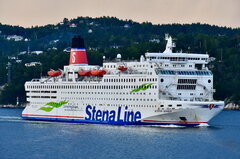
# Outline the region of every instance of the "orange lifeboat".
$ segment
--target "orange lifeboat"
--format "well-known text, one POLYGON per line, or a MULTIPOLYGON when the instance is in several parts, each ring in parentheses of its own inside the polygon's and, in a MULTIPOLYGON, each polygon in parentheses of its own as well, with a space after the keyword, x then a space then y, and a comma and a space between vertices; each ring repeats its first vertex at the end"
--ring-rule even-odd
POLYGON ((122 65, 118 67, 118 70, 122 71, 126 71, 127 69, 128 68, 122 65))
POLYGON ((106 72, 105 70, 99 70, 99 76, 103 76, 107 73, 106 72))
POLYGON ((78 71, 78 74, 81 76, 90 76, 91 75, 91 71, 87 70, 82 70, 78 71))
POLYGON ((91 70, 91 75, 96 76, 104 76, 105 73, 106 75, 106 71, 104 70, 91 70))
POLYGON ((51 70, 52 71, 48 71, 47 74, 52 77, 56 77, 62 74, 62 72, 61 71, 57 71, 51 70))

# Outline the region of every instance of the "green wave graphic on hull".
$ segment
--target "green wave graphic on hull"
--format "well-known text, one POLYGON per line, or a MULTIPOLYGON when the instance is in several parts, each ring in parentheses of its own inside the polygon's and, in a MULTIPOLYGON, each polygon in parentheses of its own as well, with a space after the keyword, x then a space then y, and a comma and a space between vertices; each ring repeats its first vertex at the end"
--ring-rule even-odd
POLYGON ((50 102, 46 104, 45 105, 45 106, 38 109, 38 110, 42 110, 47 112, 51 112, 54 108, 58 108, 62 106, 63 105, 68 103, 68 101, 64 100, 65 101, 61 101, 57 103, 58 102, 50 102))
POLYGON ((145 83, 141 85, 137 88, 132 90, 130 93, 133 93, 141 91, 141 90, 144 91, 150 88, 154 83, 145 83))

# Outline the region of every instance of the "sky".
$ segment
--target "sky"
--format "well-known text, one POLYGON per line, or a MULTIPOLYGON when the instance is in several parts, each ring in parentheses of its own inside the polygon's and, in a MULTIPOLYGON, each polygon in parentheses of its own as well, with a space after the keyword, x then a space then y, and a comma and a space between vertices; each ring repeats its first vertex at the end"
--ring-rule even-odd
POLYGON ((49 24, 55 24, 61 22, 65 18, 71 19, 83 16, 95 17, 108 16, 116 17, 123 20, 128 19, 138 22, 151 22, 154 24, 164 24, 179 23, 183 24, 188 23, 195 23, 199 22, 214 25, 236 28, 240 28, 240 0, 0 0, 0 23, 12 25, 17 25, 25 27, 38 26, 49 24))

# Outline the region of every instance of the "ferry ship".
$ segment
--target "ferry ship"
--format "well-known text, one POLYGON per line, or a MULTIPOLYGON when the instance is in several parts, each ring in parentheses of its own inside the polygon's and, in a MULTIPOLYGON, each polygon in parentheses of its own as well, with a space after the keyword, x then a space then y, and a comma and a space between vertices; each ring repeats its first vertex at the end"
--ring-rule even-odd
POLYGON ((125 61, 121 59, 121 54, 118 54, 114 61, 107 61, 105 55, 103 58, 103 66, 89 65, 83 39, 79 36, 73 37, 70 55, 69 65, 64 66, 64 70, 50 70, 48 73, 49 77, 34 79, 25 83, 25 87, 28 104, 21 114, 24 119, 55 121, 56 122, 73 122, 99 124, 128 125, 160 125, 164 126, 168 125, 187 126, 193 127, 195 126, 208 125, 209 120, 218 114, 224 108, 224 101, 215 101, 212 96, 215 91, 213 87, 213 75, 207 66, 211 59, 208 54, 199 54, 179 52, 174 53, 173 50, 175 43, 171 36, 166 35, 165 39, 167 42, 165 52, 146 52, 145 56, 141 56, 139 61, 125 61))

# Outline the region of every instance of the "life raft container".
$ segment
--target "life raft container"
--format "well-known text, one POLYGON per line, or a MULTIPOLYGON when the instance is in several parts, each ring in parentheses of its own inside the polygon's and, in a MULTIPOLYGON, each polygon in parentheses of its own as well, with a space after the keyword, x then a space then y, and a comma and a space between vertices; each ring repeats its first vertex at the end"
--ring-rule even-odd
POLYGON ((124 66, 120 66, 119 65, 118 70, 122 71, 126 71, 127 69, 128 68, 124 66))
POLYGON ((78 74, 81 76, 90 76, 91 75, 91 71, 87 70, 82 70, 78 71, 78 74))
POLYGON ((91 70, 91 75, 94 76, 104 76, 105 73, 106 75, 106 71, 104 70, 91 70))
POLYGON ((48 71, 47 74, 52 77, 56 77, 62 74, 62 72, 61 71, 57 71, 51 70, 52 71, 48 71))

